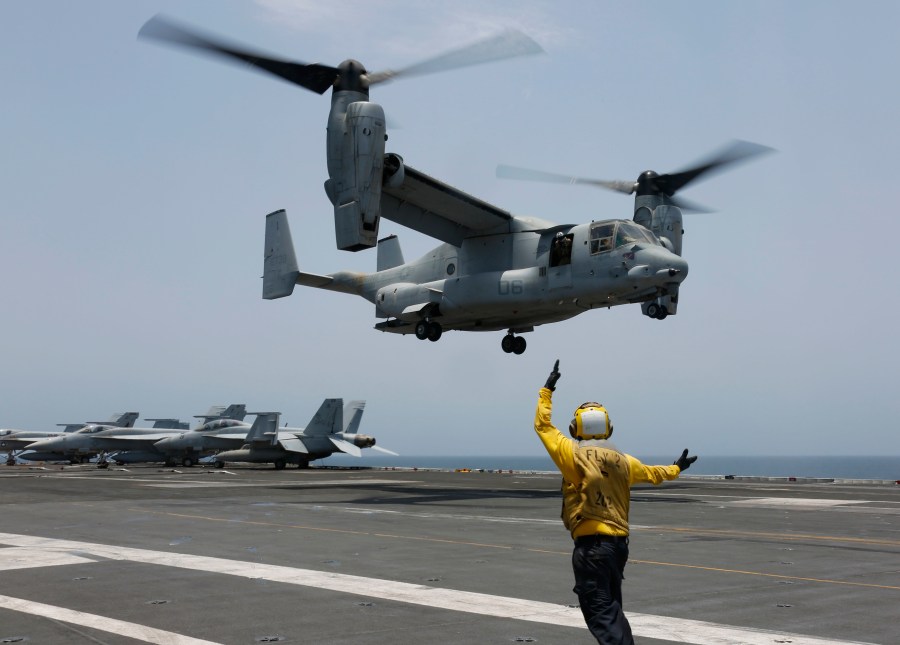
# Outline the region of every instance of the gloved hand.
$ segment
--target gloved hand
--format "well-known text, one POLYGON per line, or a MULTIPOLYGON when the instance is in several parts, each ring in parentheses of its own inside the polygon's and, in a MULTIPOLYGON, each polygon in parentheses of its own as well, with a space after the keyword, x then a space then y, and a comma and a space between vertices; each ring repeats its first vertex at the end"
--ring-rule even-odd
POLYGON ((673 464, 679 466, 680 470, 683 471, 689 468, 691 464, 695 462, 698 458, 696 455, 692 457, 688 457, 688 449, 684 449, 682 454, 673 464))
POLYGON ((559 360, 557 359, 554 365, 553 371, 550 374, 546 382, 545 386, 548 390, 554 391, 557 382, 561 375, 558 370, 559 364, 559 360))

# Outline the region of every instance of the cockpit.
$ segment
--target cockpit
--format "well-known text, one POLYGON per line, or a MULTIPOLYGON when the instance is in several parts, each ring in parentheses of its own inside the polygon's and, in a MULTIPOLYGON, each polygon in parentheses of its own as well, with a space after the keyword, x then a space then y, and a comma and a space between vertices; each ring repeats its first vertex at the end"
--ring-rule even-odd
POLYGON ((72 434, 92 434, 111 429, 111 426, 95 425, 88 425, 76 431, 72 434))
POLYGON ((629 220, 613 220, 593 223, 590 228, 590 255, 606 252, 620 247, 638 243, 657 246, 662 244, 652 232, 629 220))

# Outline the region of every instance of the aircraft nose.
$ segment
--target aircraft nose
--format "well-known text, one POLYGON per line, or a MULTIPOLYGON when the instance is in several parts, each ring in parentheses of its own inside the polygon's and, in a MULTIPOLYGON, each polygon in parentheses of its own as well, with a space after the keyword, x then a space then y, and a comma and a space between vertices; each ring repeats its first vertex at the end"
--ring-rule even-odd
POLYGON ((666 275, 674 281, 679 282, 683 281, 687 277, 688 271, 688 263, 681 257, 670 253, 671 257, 667 258, 667 267, 660 269, 657 274, 661 273, 666 275))
POLYGON ((57 442, 52 440, 42 440, 26 445, 25 450, 44 451, 51 451, 57 444, 57 442))

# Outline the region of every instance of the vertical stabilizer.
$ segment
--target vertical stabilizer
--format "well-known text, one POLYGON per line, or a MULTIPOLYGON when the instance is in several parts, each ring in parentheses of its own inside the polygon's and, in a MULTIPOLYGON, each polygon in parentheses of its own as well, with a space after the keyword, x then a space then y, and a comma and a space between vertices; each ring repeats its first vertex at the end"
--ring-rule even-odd
POLYGON ((355 400, 347 403, 343 411, 344 423, 343 432, 346 434, 357 434, 361 421, 365 406, 365 400, 355 400))
POLYGON ((321 436, 341 432, 343 427, 343 399, 338 398, 334 399, 325 399, 318 410, 303 431, 303 435, 308 436, 321 436))
POLYGON ((291 295, 299 273, 289 226, 285 210, 282 209, 266 215, 266 222, 264 260, 263 293, 263 299, 275 299, 291 295))

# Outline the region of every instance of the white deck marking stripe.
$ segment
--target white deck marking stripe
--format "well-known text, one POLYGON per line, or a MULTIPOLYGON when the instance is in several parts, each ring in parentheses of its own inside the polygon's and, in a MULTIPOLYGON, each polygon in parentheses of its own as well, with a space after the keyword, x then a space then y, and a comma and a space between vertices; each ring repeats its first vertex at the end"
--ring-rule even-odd
MULTIPOLYGON (((52 551, 76 552, 81 557, 95 556, 107 559, 131 561, 306 586, 351 594, 455 611, 586 629, 580 610, 550 603, 420 585, 358 576, 209 557, 56 539, 0 533, 0 544, 52 551)), ((770 645, 775 641, 790 641, 792 645, 833 645, 852 642, 725 625, 708 622, 628 612, 628 617, 635 635, 698 645, 720 645, 738 642, 748 645, 770 645)))
POLYGON ((0 595, 0 608, 20 612, 103 631, 159 645, 220 645, 214 642, 190 637, 167 631, 96 615, 3 595, 0 595))

